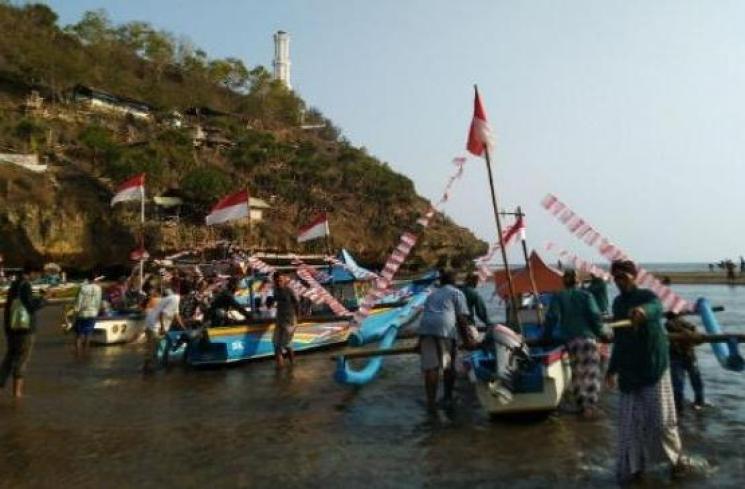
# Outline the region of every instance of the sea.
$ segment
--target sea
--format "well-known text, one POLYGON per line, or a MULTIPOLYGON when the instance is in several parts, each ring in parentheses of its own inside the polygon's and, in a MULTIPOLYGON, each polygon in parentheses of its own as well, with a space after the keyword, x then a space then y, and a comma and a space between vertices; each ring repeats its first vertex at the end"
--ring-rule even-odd
MULTIPOLYGON (((176 366, 148 378, 141 375, 142 346, 137 344, 93 348, 89 358, 78 362, 72 355, 71 339, 59 330, 61 308, 45 308, 27 376, 27 397, 17 402, 10 398, 7 385, 0 398, 0 488, 182 488, 450 488, 613 488, 618 404, 617 391, 603 392, 601 418, 586 422, 563 410, 543 420, 491 420, 478 405, 470 385, 462 378, 457 383, 458 402, 453 414, 428 415, 424 407, 424 392, 417 356, 388 357, 378 378, 366 387, 352 388, 334 383, 331 356, 339 351, 322 351, 300 356, 294 369, 276 372, 271 361, 252 362, 229 368, 201 370, 176 366)), ((710 470, 694 478, 671 482, 664 466, 651 467, 648 476, 635 487, 738 488, 745 487, 745 458, 740 440, 745 437, 745 374, 722 370, 707 345, 698 348, 709 406, 698 414, 687 409, 679 423, 685 451, 710 463, 710 470)), ((707 296, 713 304, 726 307, 718 316, 725 330, 745 332, 745 287, 680 285, 673 288, 687 300, 707 296)), ((502 312, 487 286, 482 291, 494 315, 502 312)))

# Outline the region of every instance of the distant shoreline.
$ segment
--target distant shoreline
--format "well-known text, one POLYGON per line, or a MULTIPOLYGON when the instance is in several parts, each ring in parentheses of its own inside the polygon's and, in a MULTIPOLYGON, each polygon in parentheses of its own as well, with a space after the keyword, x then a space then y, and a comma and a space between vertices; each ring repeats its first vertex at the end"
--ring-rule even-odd
POLYGON ((720 270, 712 272, 669 272, 663 271, 657 272, 653 272, 657 278, 669 277, 672 285, 681 284, 705 284, 738 285, 745 285, 745 274, 735 272, 735 281, 729 281, 726 277, 726 273, 720 270))

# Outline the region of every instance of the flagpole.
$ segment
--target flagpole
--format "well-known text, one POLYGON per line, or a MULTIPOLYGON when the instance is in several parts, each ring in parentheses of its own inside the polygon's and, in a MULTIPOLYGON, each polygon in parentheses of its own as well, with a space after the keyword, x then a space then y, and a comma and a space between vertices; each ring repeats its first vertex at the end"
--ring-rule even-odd
POLYGON ((145 246, 144 248, 145 220, 145 191, 144 184, 141 188, 141 225, 140 248, 140 259, 139 282, 139 291, 141 294, 143 290, 144 272, 144 254, 145 246))
MULTIPOLYGON (((531 284, 533 295, 536 302, 536 308, 539 324, 543 324, 543 312, 533 271, 532 266, 530 262, 524 229, 525 223, 523 223, 523 227, 521 230, 521 240, 523 253, 531 284)), ((524 215, 519 205, 517 208, 517 215, 520 220, 524 215)))
MULTIPOLYGON (((491 166, 491 162, 488 144, 484 144, 484 154, 488 175, 495 221, 496 222, 498 238, 502 258, 508 283, 510 309, 511 313, 507 318, 508 324, 515 325, 519 331, 522 329, 518 314, 518 306, 515 292, 506 252, 505 246, 502 234, 502 229, 496 193, 491 166)), ((477 85, 473 86, 478 97, 478 90, 477 85)))

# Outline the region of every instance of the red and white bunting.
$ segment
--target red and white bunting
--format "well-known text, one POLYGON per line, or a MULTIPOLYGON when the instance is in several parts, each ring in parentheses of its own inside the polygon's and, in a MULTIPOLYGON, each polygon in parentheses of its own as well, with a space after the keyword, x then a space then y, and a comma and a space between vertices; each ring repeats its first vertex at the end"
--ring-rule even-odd
MULTIPOLYGON (((500 242, 498 241, 491 245, 486 255, 474 260, 476 267, 476 272, 479 278, 479 282, 483 283, 489 280, 492 274, 488 264, 493 258, 496 253, 500 248, 500 242)), ((525 221, 520 217, 511 225, 502 231, 502 241, 506 247, 515 242, 517 237, 524 239, 523 235, 525 228, 525 221)))
MULTIPOLYGON (((401 236, 397 245, 392 252, 374 285, 362 300, 359 307, 354 316, 354 323, 359 326, 368 315, 376 301, 386 296, 393 279, 399 268, 403 264, 418 240, 418 235, 411 232, 404 232, 401 236)), ((466 158, 462 157, 456 157, 452 161, 457 168, 456 172, 449 177, 442 195, 436 204, 427 209, 420 218, 416 221, 423 229, 427 227, 439 207, 448 199, 449 193, 455 181, 463 175, 466 158)))
POLYGON ((350 315, 351 313, 318 282, 313 275, 314 275, 314 270, 310 267, 306 265, 303 265, 298 268, 297 273, 300 278, 307 283, 312 291, 325 303, 326 303, 337 316, 350 315))
MULTIPOLYGON (((579 239, 597 250, 603 257, 610 261, 619 260, 631 260, 630 256, 596 230, 585 220, 581 218, 564 203, 553 194, 549 194, 542 200, 541 205, 550 213, 556 217, 579 239)), ((676 313, 685 310, 693 310, 692 306, 662 283, 652 274, 643 268, 639 266, 635 282, 640 286, 647 287, 658 295, 664 307, 676 313)))
MULTIPOLYGON (((308 288, 298 281, 294 279, 290 279, 289 286, 291 288, 299 295, 307 298, 316 304, 321 304, 325 303, 316 291, 308 288)), ((249 265, 254 269, 262 273, 270 274, 275 273, 276 270, 274 266, 269 265, 258 258, 254 256, 249 256, 248 261, 249 265)))
POLYGON ((545 245, 546 250, 556 253, 560 258, 572 264, 575 269, 586 273, 590 273, 601 278, 605 281, 609 281, 611 277, 610 274, 603 269, 594 264, 584 260, 569 252, 558 247, 555 243, 550 242, 545 245))

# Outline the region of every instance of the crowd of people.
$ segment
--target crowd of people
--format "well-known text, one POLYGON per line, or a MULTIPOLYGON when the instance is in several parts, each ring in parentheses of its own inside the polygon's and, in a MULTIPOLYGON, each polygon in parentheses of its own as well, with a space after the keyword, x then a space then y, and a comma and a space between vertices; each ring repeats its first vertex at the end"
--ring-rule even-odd
MULTIPOLYGON (((617 261, 612 264, 611 274, 619 292, 609 310, 607 287, 601 276, 592 276, 587 286, 581 289, 575 270, 566 270, 563 275, 564 290, 553 295, 544 324, 544 341, 563 343, 569 355, 572 374, 570 391, 582 417, 596 418, 604 376, 606 389, 619 389, 619 426, 616 474, 619 482, 626 483, 642 477, 645 468, 656 460, 667 460, 675 477, 695 469, 695 464, 684 454, 676 420, 684 407, 683 387, 686 373, 690 376, 695 394, 694 409, 699 410, 704 404, 703 385, 691 342, 670 342, 666 330, 678 334, 695 334, 695 327, 674 313, 664 315, 661 302, 654 293, 636 286, 637 266, 631 261, 617 261), (606 368, 600 345, 612 341, 614 345, 606 368), (604 323, 604 319, 627 320, 626 324, 611 331, 604 323)), ((444 392, 441 404, 451 406, 455 372, 456 341, 459 337, 465 349, 485 348, 489 341, 475 341, 469 327, 477 317, 487 325, 491 324, 490 319, 478 313, 482 306, 473 300, 472 281, 467 281, 463 291, 456 288, 452 272, 441 272, 439 285, 425 303, 419 333, 419 347, 428 409, 437 410, 437 392, 440 374, 443 378, 444 392)))
MULTIPOLYGON (((690 377, 695 396, 693 408, 699 411, 705 404, 703 384, 691 342, 670 342, 667 332, 680 336, 695 334, 695 327, 679 315, 665 312, 655 293, 635 285, 637 268, 631 261, 615 261, 609 271, 620 293, 609 306, 607 285, 601 277, 593 275, 583 288, 575 270, 564 270, 563 277, 564 290, 554 293, 544 320, 543 340, 564 344, 569 356, 572 374, 570 392, 582 417, 597 417, 603 377, 607 389, 619 388, 620 396, 617 474, 620 481, 633 480, 642 474, 648 461, 656 455, 666 459, 676 472, 687 471, 689 460, 683 453, 676 419, 684 407, 684 387, 686 374, 690 377), (629 324, 609 330, 604 319, 627 320, 629 324), (605 363, 602 345, 612 341, 613 347, 609 360, 605 363)), ((166 333, 174 326, 188 330, 203 325, 220 326, 229 325, 232 319, 268 319, 274 322, 273 339, 276 367, 281 368, 294 363, 292 338, 304 304, 289 284, 289 275, 279 272, 263 279, 258 287, 240 282, 247 277, 239 273, 208 277, 177 270, 170 274, 154 275, 140 285, 124 276, 105 290, 96 282, 96 274, 92 273, 80 288, 73 305, 76 356, 85 356, 99 314, 113 314, 138 308, 145 313, 146 350, 143 369, 147 374, 155 370, 157 348, 166 333), (256 291, 255 299, 248 308, 235 298, 241 284, 256 291)), ((444 393, 440 402, 447 407, 452 406, 458 345, 466 349, 483 348, 486 343, 476 330, 475 324, 493 325, 484 300, 477 290, 478 278, 469 275, 461 287, 457 287, 455 273, 442 270, 439 276, 439 284, 425 301, 418 331, 420 357, 428 409, 436 412, 438 385, 442 376, 444 393)), ((0 370, 0 387, 12 376, 14 397, 22 397, 24 374, 35 338, 37 313, 46 303, 46 298, 33 296, 31 282, 40 271, 28 265, 14 280, 8 292, 4 317, 7 351, 0 370)))

